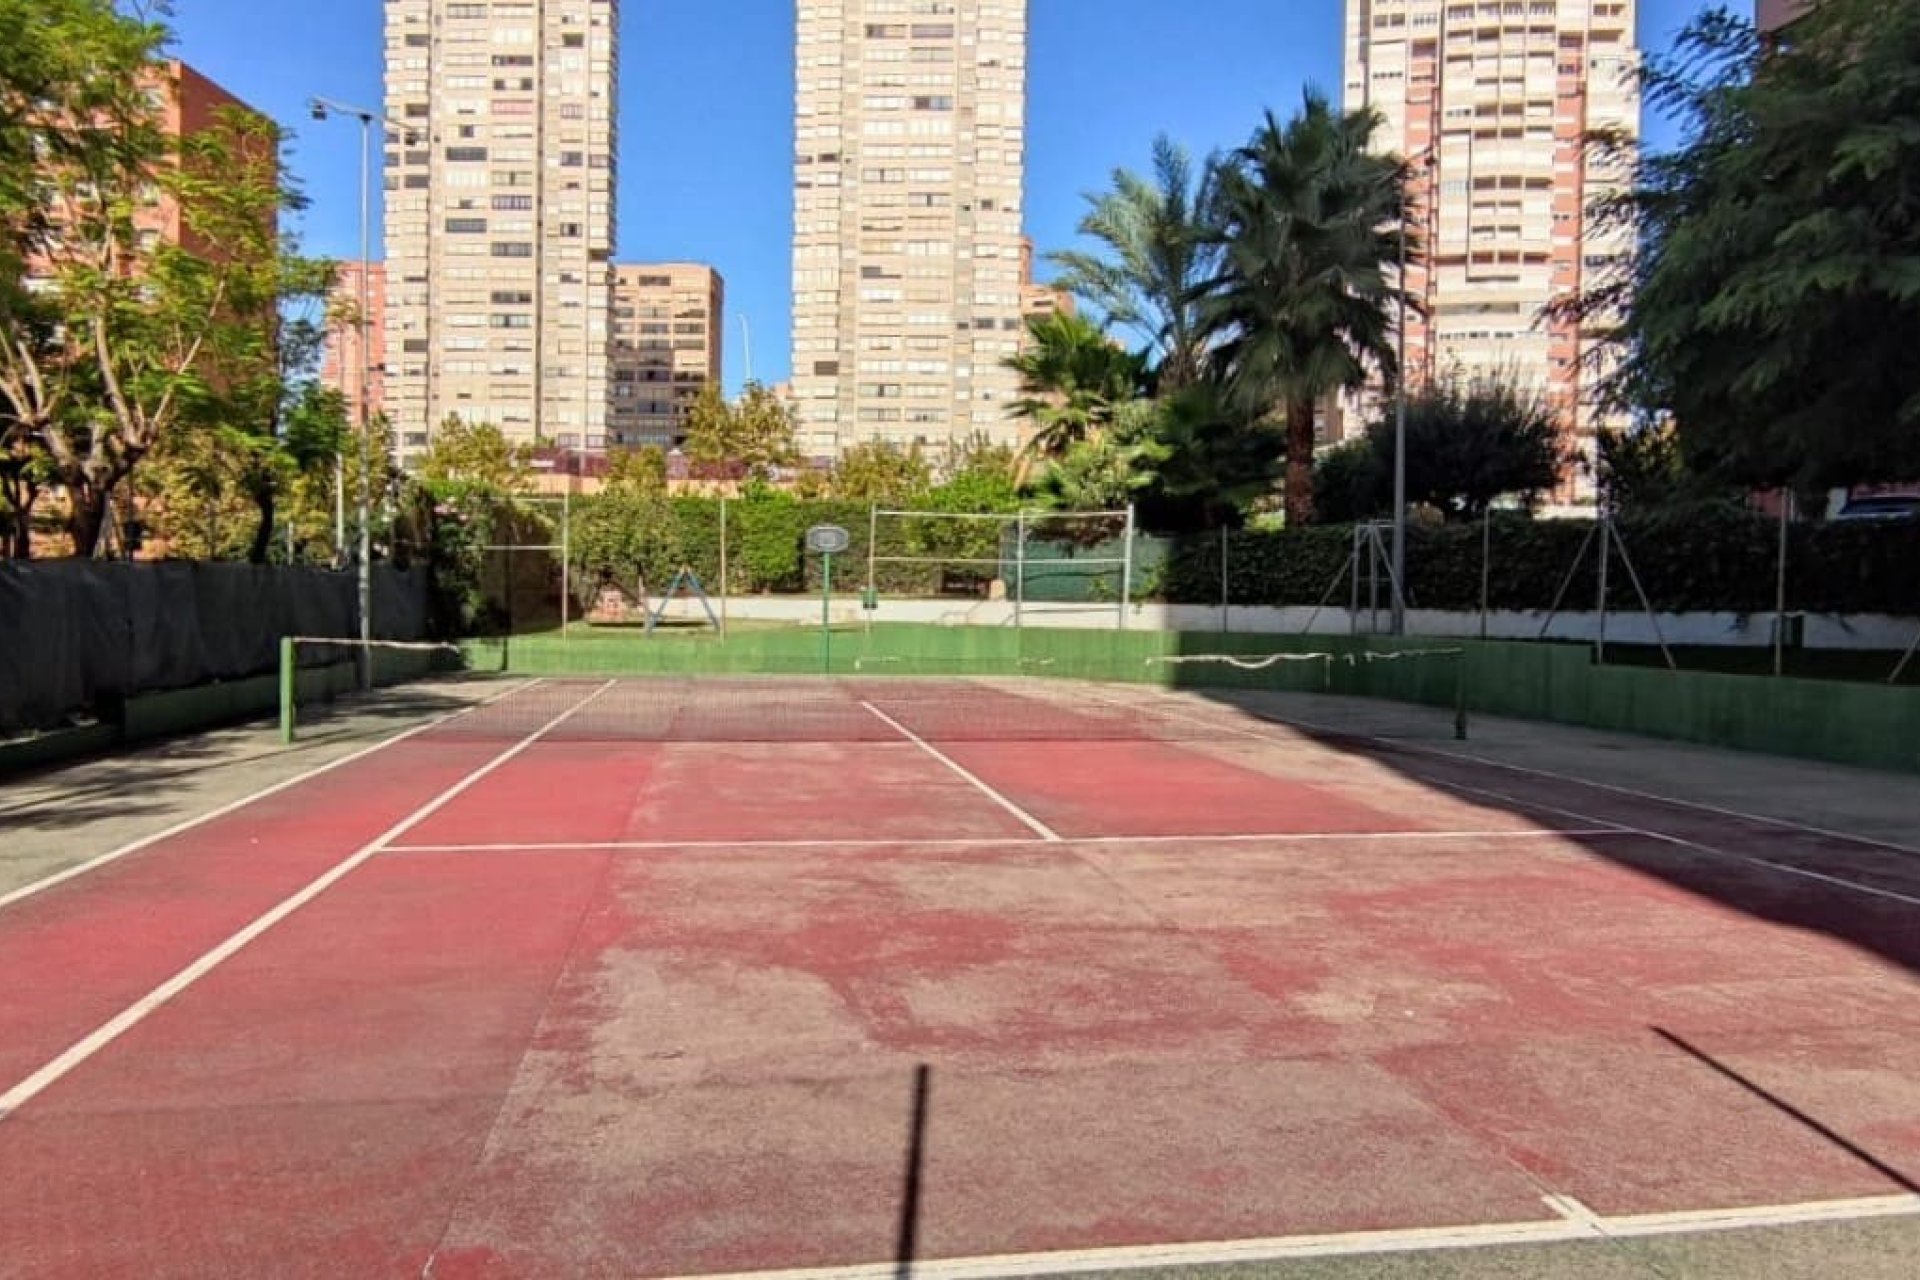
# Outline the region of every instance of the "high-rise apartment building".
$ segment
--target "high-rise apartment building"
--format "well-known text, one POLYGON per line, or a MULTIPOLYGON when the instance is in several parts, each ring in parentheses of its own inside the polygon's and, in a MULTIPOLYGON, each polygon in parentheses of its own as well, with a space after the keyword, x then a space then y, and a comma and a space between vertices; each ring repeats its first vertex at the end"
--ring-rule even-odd
POLYGON ((1053 284, 1036 282, 1033 277, 1034 247, 1030 239, 1023 238, 1021 252, 1021 309, 1023 322, 1054 314, 1075 314, 1077 310, 1076 299, 1070 291, 1053 284))
POLYGON ((849 445, 873 439, 940 449, 978 434, 1012 442, 1019 428, 1006 414, 1017 380, 1001 363, 1019 346, 1021 323, 1020 255, 1025 103, 1026 0, 797 0, 793 378, 802 451, 826 457, 849 445))
POLYGON ((1545 315, 1549 303, 1582 290, 1622 262, 1632 243, 1624 230, 1598 228, 1587 215, 1593 201, 1630 183, 1630 164, 1588 144, 1595 130, 1638 137, 1640 110, 1634 0, 1346 0, 1345 106, 1375 108, 1386 120, 1377 145, 1410 158, 1416 175, 1416 215, 1425 253, 1408 271, 1408 288, 1425 306, 1408 324, 1408 377, 1413 384, 1450 375, 1509 375, 1545 394, 1581 452, 1589 451, 1602 415, 1595 391, 1601 371, 1591 329, 1545 315))
POLYGON ((608 421, 609 443, 621 446, 648 445, 671 447, 685 435, 686 411, 707 384, 721 381, 724 325, 724 281, 716 269, 699 263, 621 264, 614 268, 610 362, 612 398, 608 421))
POLYGON ((403 456, 418 455, 436 426, 449 415, 495 424, 511 439, 592 450, 605 447, 608 409, 607 328, 613 242, 618 0, 386 0, 386 115, 420 131, 412 142, 389 135, 386 156, 386 399, 403 456))
POLYGON ((346 404, 349 421, 359 421, 363 377, 366 385, 366 411, 369 417, 385 412, 385 331, 386 275, 384 263, 368 263, 365 285, 366 352, 361 347, 361 263, 343 263, 327 301, 326 334, 320 379, 323 385, 340 393, 346 404))

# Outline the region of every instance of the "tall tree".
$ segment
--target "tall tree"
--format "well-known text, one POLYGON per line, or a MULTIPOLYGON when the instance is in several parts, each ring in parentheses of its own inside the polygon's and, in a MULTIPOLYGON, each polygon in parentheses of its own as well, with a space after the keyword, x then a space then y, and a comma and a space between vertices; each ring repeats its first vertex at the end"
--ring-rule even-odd
POLYGON ((1100 244, 1100 251, 1071 250, 1050 255, 1062 272, 1057 281, 1097 309, 1109 323, 1137 332, 1157 362, 1157 382, 1167 391, 1191 384, 1201 375, 1204 343, 1195 297, 1198 286, 1212 275, 1218 249, 1204 234, 1200 221, 1212 202, 1217 159, 1211 156, 1197 166, 1184 148, 1162 134, 1153 144, 1151 176, 1143 176, 1125 168, 1113 170, 1110 190, 1084 195, 1088 208, 1077 230, 1100 244))
POLYGON ((749 382, 737 402, 729 403, 716 383, 706 383, 689 410, 686 436, 681 446, 689 459, 708 468, 738 468, 749 477, 765 481, 778 469, 795 465, 799 460, 793 415, 787 404, 758 382, 749 382))
POLYGON ((432 434, 427 451, 418 464, 418 480, 440 499, 457 501, 472 496, 489 500, 518 498, 533 492, 532 450, 529 446, 509 441, 498 427, 489 423, 471 423, 453 414, 432 434))
POLYGON ((1223 255, 1216 275, 1203 286, 1200 313, 1212 363, 1231 405, 1255 416, 1284 413, 1287 426, 1286 514, 1289 522, 1304 522, 1312 516, 1312 459, 1316 405, 1323 397, 1339 389, 1359 387, 1376 370, 1395 381, 1399 373, 1391 336, 1390 310, 1400 296, 1391 272, 1406 228, 1405 163, 1369 150, 1380 119, 1371 109, 1339 114, 1321 93, 1309 89, 1300 110, 1284 126, 1271 112, 1246 146, 1233 153, 1220 171, 1211 232, 1223 255))
POLYGON ((143 421, 130 436, 124 429, 131 397, 144 403, 165 375, 134 378, 114 361, 125 345, 150 345, 152 314, 175 302, 160 284, 132 283, 150 259, 139 239, 134 216, 158 186, 169 151, 151 95, 168 31, 141 6, 122 7, 113 0, 0 0, 0 207, 0 406, 5 407, 9 453, 35 452, 69 493, 69 533, 80 555, 93 550, 113 486, 155 442, 143 421))
POLYGON ((1008 416, 1025 419, 1029 425, 1021 478, 1035 459, 1058 459, 1072 446, 1103 432, 1123 405, 1139 396, 1145 373, 1144 358, 1122 350, 1096 323, 1077 315, 1058 312, 1031 318, 1028 323, 1029 342, 1024 349, 1003 362, 1020 377, 1020 396, 1008 405, 1008 416))
POLYGON ((932 485, 932 468, 918 444, 902 449, 878 440, 854 445, 844 450, 834 464, 830 488, 833 498, 903 505, 921 498, 932 485))
POLYGON ((1920 0, 1825 0, 1807 11, 1781 47, 1765 49, 1749 22, 1715 10, 1686 28, 1672 56, 1651 62, 1645 83, 1648 105, 1682 121, 1682 145, 1642 161, 1627 194, 1602 204, 1600 215, 1634 229, 1637 254, 1564 308, 1594 328, 1612 328, 1620 360, 1608 390, 1631 408, 1671 413, 1688 469, 1745 484, 1814 486, 1920 477, 1920 240, 1920 0))

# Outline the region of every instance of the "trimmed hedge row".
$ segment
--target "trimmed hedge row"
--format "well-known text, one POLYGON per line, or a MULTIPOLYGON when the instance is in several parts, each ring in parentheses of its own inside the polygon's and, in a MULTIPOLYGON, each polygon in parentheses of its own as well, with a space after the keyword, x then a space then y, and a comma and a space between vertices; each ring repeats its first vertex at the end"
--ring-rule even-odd
MULTIPOLYGON (((1346 566, 1354 542, 1345 525, 1143 538, 1136 549, 1135 598, 1179 603, 1220 604, 1223 540, 1229 603, 1241 605, 1314 605, 1346 566)), ((1619 530, 1651 600, 1662 611, 1766 612, 1774 608, 1777 523, 1752 512, 1713 507, 1683 514, 1620 520, 1619 530)), ((1789 532, 1788 600, 1794 609, 1825 613, 1920 614, 1920 524, 1797 524, 1789 532)), ((640 500, 623 509, 614 500, 593 499, 575 506, 575 569, 583 590, 603 570, 627 582, 636 566, 656 591, 685 563, 713 588, 719 581, 720 503, 716 498, 640 500), (595 519, 645 525, 615 553, 595 552, 584 528, 595 519)), ((819 558, 803 551, 804 530, 817 523, 839 524, 851 534, 851 547, 837 559, 836 581, 850 588, 866 579, 869 525, 867 503, 766 498, 727 502, 728 584, 734 595, 819 590, 819 558)), ((1581 548, 1595 528, 1591 521, 1496 516, 1490 530, 1489 602, 1495 609, 1544 610, 1580 556, 1566 599, 1569 610, 1591 610, 1597 591, 1597 546, 1581 548)), ((984 593, 999 558, 1011 555, 1010 530, 998 523, 891 517, 881 523, 881 556, 923 556, 929 563, 878 565, 876 584, 884 594, 984 593)), ((1422 609, 1473 610, 1479 607, 1483 558, 1481 526, 1414 526, 1408 535, 1408 579, 1411 602, 1422 609)), ((1118 557, 1118 544, 1071 546, 1030 539, 1034 599, 1040 594, 1041 562, 1059 557, 1118 557)), ((1629 578, 1615 553, 1609 583, 1609 603, 1624 610, 1639 607, 1629 578)), ((1112 592, 1112 573, 1097 573, 1087 590, 1112 592)), ((1348 592, 1343 582, 1330 603, 1344 605, 1348 592)))
MULTIPOLYGON (((1619 521, 1619 531, 1651 602, 1662 611, 1770 612, 1775 603, 1778 529, 1774 521, 1741 511, 1707 510, 1694 513, 1619 521)), ((1836 524, 1794 525, 1789 535, 1787 593, 1791 608, 1818 613, 1920 614, 1920 524, 1836 524)), ((1489 604, 1496 609, 1545 610, 1579 556, 1565 608, 1591 610, 1598 594, 1598 540, 1580 552, 1594 528, 1593 521, 1495 518, 1486 553, 1489 604)), ((1344 526, 1274 531, 1234 531, 1225 538, 1231 604, 1311 605, 1318 602, 1344 567, 1352 549, 1352 533, 1344 526)), ((1480 602, 1484 532, 1478 525, 1411 528, 1407 548, 1407 589, 1416 608, 1475 611, 1480 602)), ((1221 535, 1173 540, 1158 588, 1159 597, 1178 603, 1219 603, 1221 535)), ((1631 581, 1615 552, 1609 573, 1608 604, 1624 609, 1639 607, 1631 581)), ((1343 604, 1348 596, 1344 583, 1332 603, 1343 604)))

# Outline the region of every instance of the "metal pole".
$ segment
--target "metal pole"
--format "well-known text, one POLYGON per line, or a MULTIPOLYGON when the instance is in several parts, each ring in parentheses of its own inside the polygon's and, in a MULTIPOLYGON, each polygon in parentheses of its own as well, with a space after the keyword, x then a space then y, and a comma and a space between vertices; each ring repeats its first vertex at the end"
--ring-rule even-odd
POLYGON ((1786 621, 1787 567, 1789 532, 1794 496, 1791 488, 1784 488, 1779 521, 1773 656, 1773 673, 1776 678, 1784 675, 1784 644, 1786 621))
POLYGON ((1404 634, 1405 620, 1404 578, 1407 498, 1406 494, 1407 342, 1407 227, 1403 205, 1398 238, 1398 269, 1399 317, 1397 341, 1398 374, 1396 388, 1395 434, 1393 470, 1394 505, 1391 562, 1391 632, 1397 636, 1404 634))
POLYGON ((284 636, 280 640, 279 661, 280 736, 281 745, 291 745, 295 739, 296 665, 296 647, 292 637, 284 636))
POLYGON ((1349 560, 1352 571, 1350 588, 1349 625, 1350 636, 1359 634, 1358 620, 1361 588, 1361 572, 1360 561, 1364 538, 1364 526, 1354 525, 1352 532, 1352 548, 1349 560))
POLYGON ((831 657, 831 635, 830 612, 832 555, 828 552, 822 552, 823 576, 822 621, 823 671, 830 675, 832 670, 831 657))
POLYGON ((561 588, 560 611, 561 629, 563 642, 567 639, 570 620, 570 502, 574 477, 569 475, 567 479, 567 487, 563 492, 561 540, 561 588))
POLYGON ((1488 628, 1490 593, 1490 532, 1491 506, 1483 512, 1483 556, 1480 597, 1480 622, 1479 637, 1484 641, 1488 636, 1488 628))
POLYGON ((879 596, 877 577, 877 503, 869 502, 869 530, 867 588, 870 594, 869 601, 862 602, 871 606, 863 609, 866 625, 866 632, 870 635, 877 611, 879 596))
POLYGON ((336 568, 344 568, 349 560, 349 553, 346 538, 344 441, 336 444, 335 471, 335 496, 334 563, 336 568))
POLYGON ((1597 604, 1598 608, 1596 658, 1597 664, 1604 665, 1605 657, 1609 566, 1613 529, 1610 515, 1604 512, 1601 516, 1597 604))
POLYGON ((1221 591, 1221 634, 1230 633, 1230 586, 1229 563, 1229 529, 1223 525, 1220 531, 1221 591))
POLYGON ((359 454, 361 477, 358 508, 359 531, 358 582, 360 637, 363 643, 362 688, 371 689, 373 676, 371 650, 363 646, 372 639, 371 536, 370 522, 372 474, 370 460, 370 335, 368 326, 370 255, 370 141, 372 118, 362 115, 361 172, 359 314, 357 318, 361 359, 359 396, 360 410, 359 454))
POLYGON ((1015 583, 1013 601, 1014 622, 1017 630, 1023 626, 1022 608, 1024 597, 1025 542, 1026 538, 1025 513, 1024 508, 1016 513, 1015 583))
POLYGON ((719 500, 719 585, 720 599, 721 635, 724 640, 727 631, 728 611, 728 539, 727 500, 723 495, 719 500))
POLYGON ((1120 598, 1119 627, 1123 630, 1128 626, 1128 612, 1131 602, 1131 581, 1134 561, 1135 519, 1135 506, 1129 502, 1125 515, 1122 579, 1120 598))

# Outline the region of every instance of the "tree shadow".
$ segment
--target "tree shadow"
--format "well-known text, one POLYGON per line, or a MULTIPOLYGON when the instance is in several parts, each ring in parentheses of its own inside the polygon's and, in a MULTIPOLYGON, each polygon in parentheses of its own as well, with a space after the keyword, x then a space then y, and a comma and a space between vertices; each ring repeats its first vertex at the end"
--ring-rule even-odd
POLYGON ((1178 668, 1173 687, 1229 709, 1251 730, 1267 725, 1339 754, 1367 760, 1426 790, 1505 812, 1533 826, 1577 825, 1561 837, 1596 857, 1752 918, 1826 936, 1920 974, 1920 853, 1868 836, 1823 831, 1786 820, 1699 805, 1675 793, 1669 798, 1475 755, 1470 741, 1455 743, 1453 707, 1273 692, 1274 676, 1237 671, 1224 678, 1213 668, 1178 668), (1265 676, 1269 687, 1257 690, 1255 676, 1265 676))

